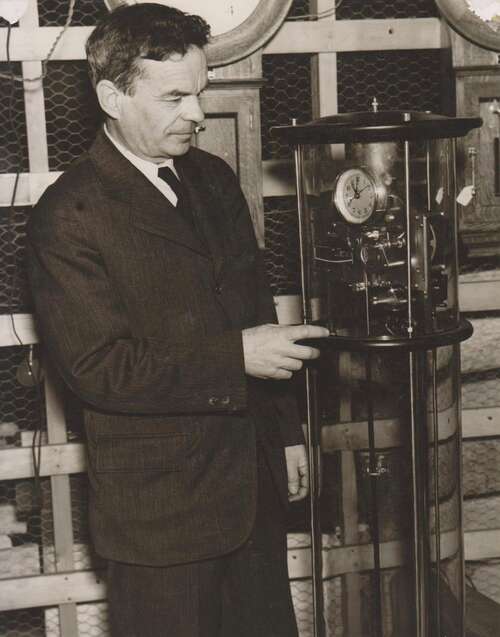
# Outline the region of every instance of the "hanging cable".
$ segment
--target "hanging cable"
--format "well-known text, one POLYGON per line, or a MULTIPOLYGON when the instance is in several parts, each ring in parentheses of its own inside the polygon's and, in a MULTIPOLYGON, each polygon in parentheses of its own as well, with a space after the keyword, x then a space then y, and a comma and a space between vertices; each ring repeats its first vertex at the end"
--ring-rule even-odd
POLYGON ((287 21, 315 20, 327 18, 333 16, 344 0, 338 0, 335 5, 330 8, 316 13, 312 13, 289 17, 285 19, 287 21))
MULTIPOLYGON (((0 73, 1 78, 7 79, 23 83, 38 82, 46 77, 47 69, 47 64, 51 59, 56 48, 61 39, 71 24, 73 17, 76 1, 77 0, 69 0, 68 11, 65 23, 62 29, 54 41, 46 57, 42 62, 42 74, 33 78, 25 78, 21 76, 13 74, 8 74, 0 73)), ((11 25, 9 22, 7 38, 7 49, 10 49, 10 39, 11 25)))
MULTIPOLYGON (((6 58, 9 70, 9 74, 0 74, 1 77, 9 79, 10 91, 8 103, 8 119, 9 125, 14 134, 17 153, 18 169, 15 176, 13 189, 8 208, 8 234, 11 244, 15 244, 15 225, 14 221, 15 211, 15 204, 18 190, 20 175, 20 150, 21 142, 18 125, 15 118, 14 106, 16 87, 16 78, 10 53, 11 31, 12 27, 10 23, 7 28, 6 49, 6 58)), ((31 447, 34 477, 34 507, 40 508, 42 504, 42 493, 40 479, 42 431, 46 423, 43 398, 39 384, 39 380, 34 370, 32 355, 34 345, 30 345, 30 352, 26 361, 29 375, 36 393, 39 406, 40 419, 36 422, 31 447)), ((15 261, 9 284, 8 309, 12 331, 19 345, 24 347, 25 345, 17 330, 14 317, 14 291, 17 286, 17 269, 15 261)))

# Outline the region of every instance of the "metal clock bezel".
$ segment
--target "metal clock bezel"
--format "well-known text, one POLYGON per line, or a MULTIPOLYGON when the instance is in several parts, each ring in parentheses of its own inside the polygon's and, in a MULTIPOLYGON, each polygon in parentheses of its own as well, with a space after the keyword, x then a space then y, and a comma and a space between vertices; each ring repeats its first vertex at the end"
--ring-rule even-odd
MULTIPOLYGON (((292 0, 260 0, 250 16, 240 24, 231 30, 213 37, 206 48, 207 59, 210 67, 224 66, 247 57, 262 47, 274 35, 285 19, 292 4, 292 0)), ((103 0, 108 9, 113 9, 123 4, 135 4, 151 0, 103 0)))
POLYGON ((349 223, 360 225, 367 222, 371 218, 377 207, 378 194, 377 185, 372 175, 364 167, 351 167, 341 172, 336 178, 333 191, 333 203, 336 209, 343 219, 349 223), (351 175, 357 173, 362 173, 365 178, 370 182, 373 193, 373 204, 369 214, 361 218, 353 216, 345 204, 342 188, 342 181, 347 181, 351 175))

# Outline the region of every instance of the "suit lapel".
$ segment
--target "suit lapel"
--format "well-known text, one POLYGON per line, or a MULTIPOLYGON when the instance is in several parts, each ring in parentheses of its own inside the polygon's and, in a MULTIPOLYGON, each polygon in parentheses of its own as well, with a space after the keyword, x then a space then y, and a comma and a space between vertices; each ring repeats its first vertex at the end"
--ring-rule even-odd
MULTIPOLYGON (((138 228, 154 234, 162 236, 169 240, 183 245, 207 257, 207 250, 189 223, 182 215, 144 175, 117 150, 101 129, 89 153, 106 193, 111 197, 126 204, 130 212, 131 223, 138 228)), ((192 195, 189 188, 190 199, 192 195)))
POLYGON ((216 277, 217 278, 224 265, 225 257, 225 239, 227 231, 226 221, 222 216, 220 208, 220 200, 215 197, 213 185, 205 178, 201 167, 188 154, 175 159, 175 167, 185 188, 196 224, 199 229, 205 244, 212 258, 216 277))

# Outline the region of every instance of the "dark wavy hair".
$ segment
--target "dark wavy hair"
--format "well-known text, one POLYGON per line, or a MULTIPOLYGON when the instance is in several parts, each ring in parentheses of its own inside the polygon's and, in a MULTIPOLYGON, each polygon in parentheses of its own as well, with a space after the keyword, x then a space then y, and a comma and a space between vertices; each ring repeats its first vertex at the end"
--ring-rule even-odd
POLYGON ((141 76, 140 59, 163 61, 173 54, 184 55, 191 46, 202 47, 206 45, 210 36, 210 27, 202 17, 185 13, 177 9, 154 3, 144 3, 127 6, 121 6, 108 14, 100 21, 88 39, 86 45, 86 50, 91 81, 95 87, 100 80, 106 79, 112 81, 121 91, 132 93, 135 79, 141 76))

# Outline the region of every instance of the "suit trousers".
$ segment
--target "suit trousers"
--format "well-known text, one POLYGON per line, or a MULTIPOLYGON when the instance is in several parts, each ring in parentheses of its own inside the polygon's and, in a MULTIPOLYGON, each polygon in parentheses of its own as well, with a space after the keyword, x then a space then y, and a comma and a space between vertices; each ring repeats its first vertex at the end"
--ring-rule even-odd
POLYGON ((297 630, 289 586, 287 566, 285 510, 278 496, 263 450, 258 446, 258 501, 255 523, 250 536, 244 544, 230 554, 197 562, 166 567, 153 567, 133 565, 110 561, 108 565, 108 599, 112 637, 297 637, 297 630))

